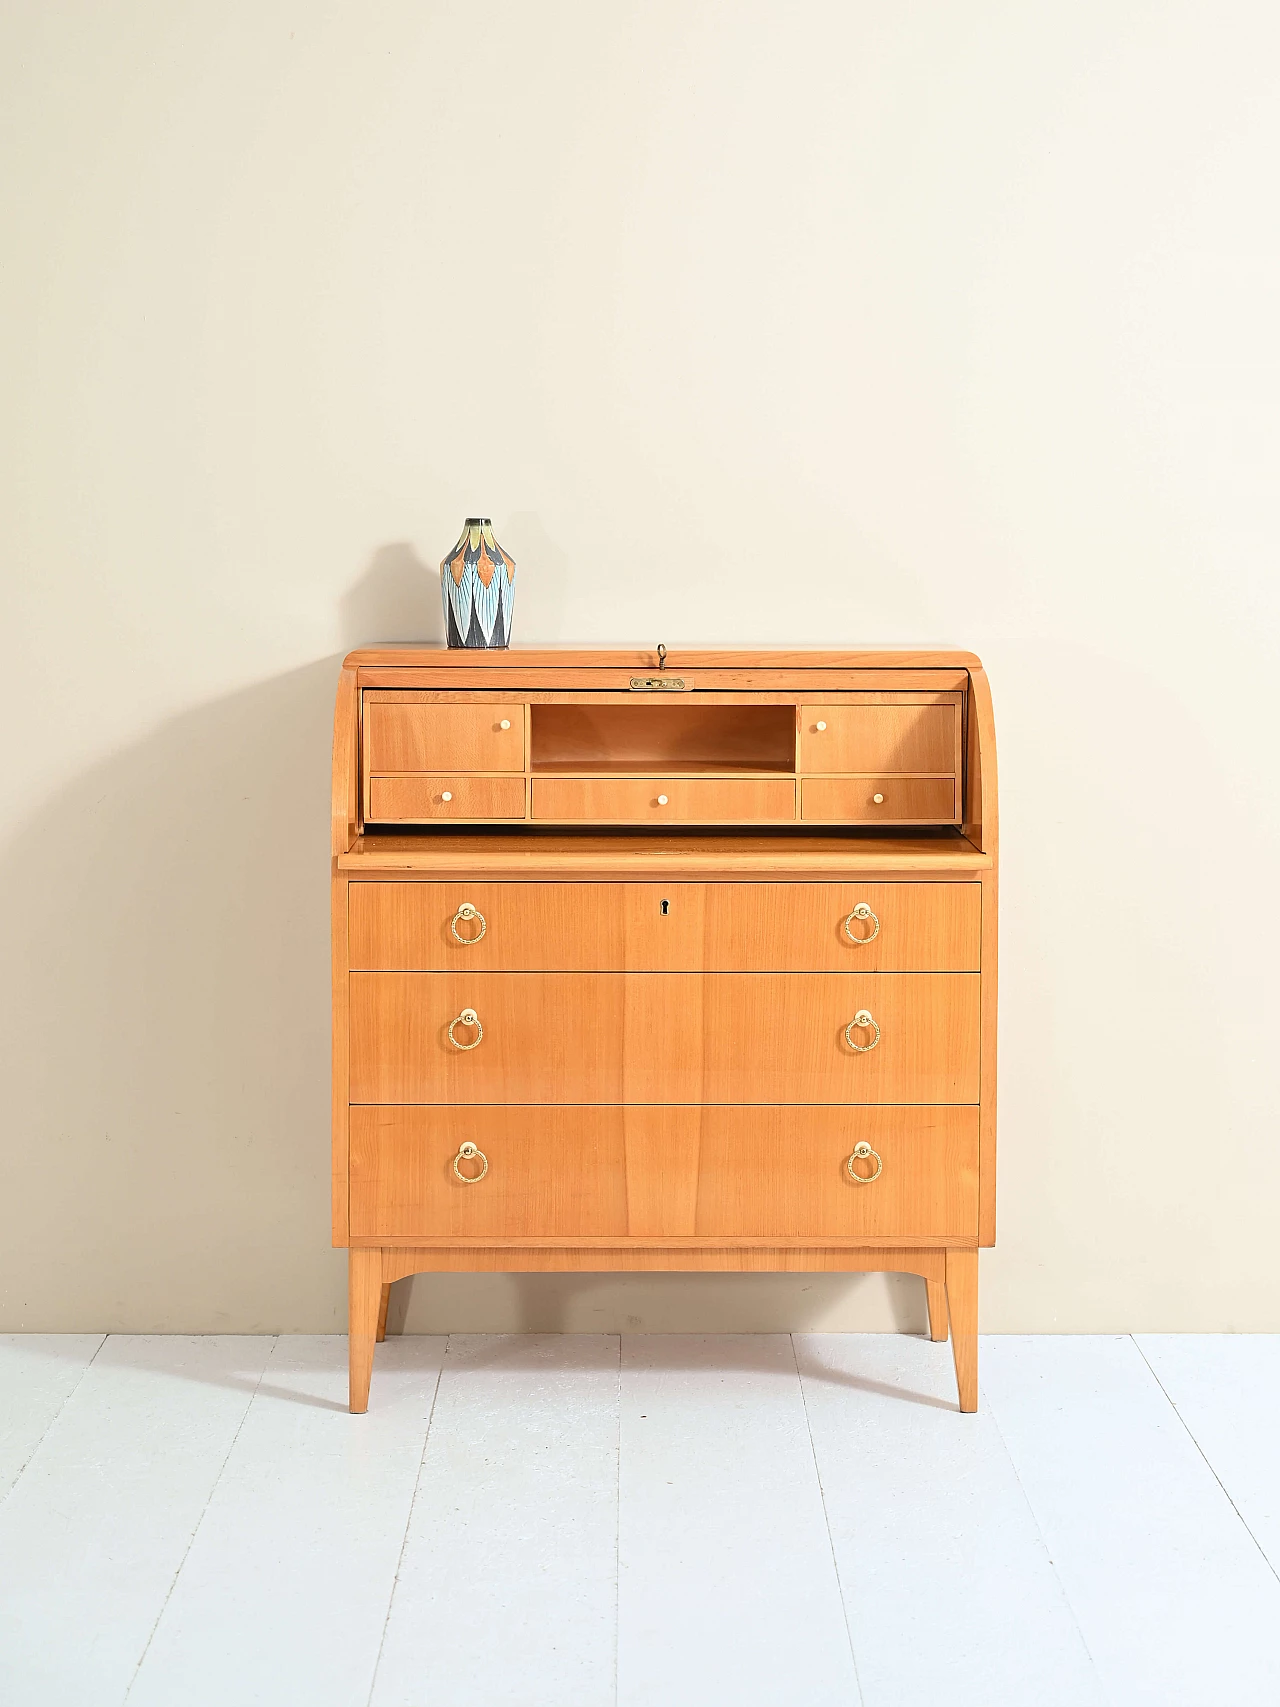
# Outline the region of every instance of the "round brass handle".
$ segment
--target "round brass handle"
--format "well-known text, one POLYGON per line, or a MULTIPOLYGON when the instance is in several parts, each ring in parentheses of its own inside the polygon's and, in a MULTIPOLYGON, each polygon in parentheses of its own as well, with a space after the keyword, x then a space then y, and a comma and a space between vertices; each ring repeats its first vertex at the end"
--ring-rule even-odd
POLYGON ((880 1027, 867 1009, 860 1009, 855 1015, 852 1021, 845 1027, 844 1036, 849 1048, 855 1052, 862 1053, 869 1052, 877 1047, 880 1040, 880 1027), (855 1028, 863 1029, 871 1028, 874 1034, 870 1043, 863 1045, 854 1042, 851 1033, 855 1028))
POLYGON ((482 913, 470 902, 462 902, 450 922, 451 932, 456 941, 463 946, 470 946, 480 941, 487 932, 487 923, 482 913), (466 921, 477 920, 479 928, 474 936, 466 937, 459 934, 457 927, 459 921, 466 921))
POLYGON ((881 804, 884 802, 884 795, 881 793, 875 793, 872 798, 874 803, 881 804))
POLYGON ((827 726, 826 722, 820 720, 815 725, 816 732, 823 732, 826 730, 827 726))
POLYGON ((660 806, 664 806, 668 804, 668 796, 664 794, 658 794, 656 803, 660 806))
POLYGON ((880 931, 880 921, 869 905, 865 902, 856 904, 845 920, 843 927, 846 935, 854 945, 861 946, 873 941, 880 931), (853 933, 851 926, 854 920, 863 921, 869 919, 873 921, 873 927, 867 936, 858 936, 853 933))
POLYGON ((475 1009, 464 1008, 458 1016, 448 1024, 447 1032, 450 1043, 459 1051, 468 1051, 477 1047, 484 1037, 483 1028, 475 1009), (459 1024, 475 1028, 477 1035, 472 1043, 459 1043, 454 1034, 455 1029, 459 1024))
POLYGON ((851 1180, 859 1186, 871 1183, 878 1178, 883 1168, 882 1157, 866 1141, 860 1141, 855 1146, 846 1163, 846 1169, 851 1180), (875 1157, 875 1171, 868 1175, 862 1175, 853 1168, 855 1160, 866 1160, 875 1157))
POLYGON ((453 796, 451 791, 443 791, 440 797, 443 802, 449 802, 452 800, 453 796))
POLYGON ((499 724, 499 728, 504 731, 511 729, 511 723, 509 719, 502 719, 499 724))
POLYGON ((454 1174, 464 1184, 479 1183, 487 1174, 489 1165, 487 1157, 472 1140, 461 1143, 459 1150, 452 1163, 454 1174), (458 1165, 461 1160, 478 1160, 481 1170, 475 1174, 464 1174, 458 1165))

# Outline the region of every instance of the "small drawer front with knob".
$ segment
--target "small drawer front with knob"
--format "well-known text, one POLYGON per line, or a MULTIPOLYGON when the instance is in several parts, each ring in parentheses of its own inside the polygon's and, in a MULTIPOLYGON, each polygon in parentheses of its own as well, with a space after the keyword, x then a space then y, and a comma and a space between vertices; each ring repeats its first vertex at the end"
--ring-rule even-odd
POLYGON ((955 779, 900 776, 874 776, 855 778, 810 777, 804 778, 801 784, 802 819, 817 822, 874 822, 898 824, 954 822, 958 813, 955 779))
POLYGON ((525 763, 524 707, 520 704, 399 704, 386 695, 371 692, 365 696, 364 736, 366 767, 370 773, 441 772, 523 772, 525 763))
POLYGON ((523 777, 481 776, 416 776, 396 777, 372 776, 369 784, 371 821, 383 823, 411 823, 454 818, 484 820, 510 820, 525 818, 525 781, 523 777))
POLYGON ((634 824, 792 822, 796 815, 796 785, 792 779, 736 779, 712 780, 602 777, 598 778, 535 778, 532 783, 532 818, 546 822, 590 822, 634 824))

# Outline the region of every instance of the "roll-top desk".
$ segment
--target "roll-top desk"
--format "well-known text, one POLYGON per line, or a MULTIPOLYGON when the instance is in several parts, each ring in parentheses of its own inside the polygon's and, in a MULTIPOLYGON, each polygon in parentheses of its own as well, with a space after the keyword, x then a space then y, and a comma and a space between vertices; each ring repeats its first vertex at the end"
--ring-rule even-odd
POLYGON ((951 1336, 961 1410, 977 1404, 977 1248, 994 1243, 997 851, 994 739, 988 684, 978 660, 965 652, 466 651, 390 646, 349 655, 337 696, 333 774, 333 1240, 349 1249, 350 1409, 363 1412, 392 1282, 420 1271, 905 1271, 925 1278, 931 1337, 951 1336))

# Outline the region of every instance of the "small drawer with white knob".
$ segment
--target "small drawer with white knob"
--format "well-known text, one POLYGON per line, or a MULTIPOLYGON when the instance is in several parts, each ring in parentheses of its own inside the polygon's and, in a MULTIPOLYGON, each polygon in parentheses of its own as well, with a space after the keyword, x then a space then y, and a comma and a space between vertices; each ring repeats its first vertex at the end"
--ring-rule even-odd
POLYGON ((931 703, 893 703, 846 705, 804 705, 800 707, 799 768, 803 773, 869 775, 958 775, 961 769, 961 707, 957 696, 931 696, 931 703))
POLYGON ((366 774, 417 772, 443 773, 452 771, 523 772, 525 768, 525 706, 520 703, 485 702, 447 703, 438 701, 406 703, 395 691, 367 691, 364 697, 363 741, 366 774))
POLYGON ((525 779, 521 776, 373 776, 369 778, 367 816, 370 823, 415 823, 446 819, 491 820, 525 819, 525 779))
POLYGON ((577 822, 586 821, 652 825, 718 823, 792 822, 796 814, 795 782, 790 778, 710 779, 623 777, 577 777, 573 778, 534 778, 532 785, 532 818, 541 821, 577 822))
POLYGON ((805 821, 818 823, 951 824, 957 821, 957 796, 954 777, 872 776, 835 778, 809 776, 801 781, 801 816, 805 821))

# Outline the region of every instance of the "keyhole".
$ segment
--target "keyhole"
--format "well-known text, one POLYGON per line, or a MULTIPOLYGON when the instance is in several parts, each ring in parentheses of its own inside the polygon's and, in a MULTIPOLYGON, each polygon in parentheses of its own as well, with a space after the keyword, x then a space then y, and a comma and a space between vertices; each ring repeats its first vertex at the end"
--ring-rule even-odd
POLYGON ((665 916, 669 914, 669 899, 662 899, 660 903, 660 908, 661 914, 665 916))

